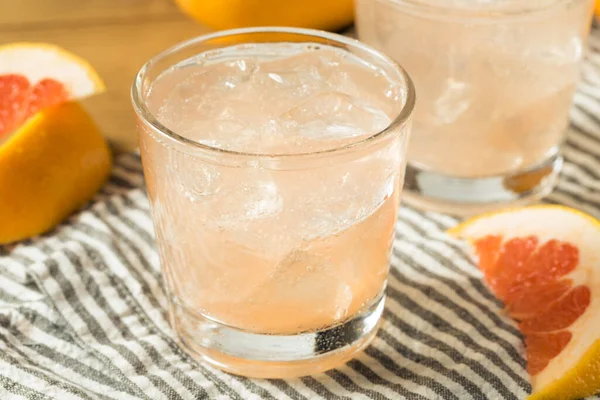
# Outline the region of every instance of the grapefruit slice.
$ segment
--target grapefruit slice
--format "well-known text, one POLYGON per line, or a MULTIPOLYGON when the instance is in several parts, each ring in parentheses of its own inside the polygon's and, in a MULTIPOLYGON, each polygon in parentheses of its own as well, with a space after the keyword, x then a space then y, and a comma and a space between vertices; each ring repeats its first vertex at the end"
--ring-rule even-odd
POLYGON ((593 395, 600 392, 600 221, 576 210, 561 206, 541 205, 491 213, 471 219, 450 230, 450 234, 468 240, 473 247, 480 268, 490 289, 505 305, 506 312, 516 321, 525 338, 527 369, 531 376, 533 392, 530 399, 552 399, 569 400, 593 395))
POLYGON ((111 160, 109 148, 103 136, 87 113, 75 100, 103 91, 104 85, 98 75, 86 61, 56 46, 45 44, 18 43, 0 47, 0 244, 10 243, 42 233, 52 228, 79 207, 92 198, 110 174, 111 160))
POLYGON ((57 46, 39 43, 15 43, 0 47, 0 141, 26 121, 26 119, 43 109, 62 103, 68 100, 79 99, 104 91, 105 87, 99 76, 87 61, 57 46))

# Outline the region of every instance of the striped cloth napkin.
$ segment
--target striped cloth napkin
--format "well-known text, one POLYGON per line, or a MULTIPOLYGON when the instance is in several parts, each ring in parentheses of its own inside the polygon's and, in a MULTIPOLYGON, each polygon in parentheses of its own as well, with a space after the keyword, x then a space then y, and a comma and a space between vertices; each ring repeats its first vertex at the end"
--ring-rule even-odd
MULTIPOLYGON (((233 376, 192 360, 178 345, 165 317, 166 302, 139 156, 129 154, 118 157, 112 178, 93 203, 49 235, 11 247, 0 247, 0 399, 117 399, 121 400, 246 399, 406 399, 417 400, 444 399, 524 399, 530 390, 523 355, 523 344, 515 325, 500 312, 501 305, 482 284, 480 271, 469 260, 464 247, 443 233, 458 220, 441 214, 420 212, 404 206, 398 221, 384 321, 376 340, 364 353, 341 368, 320 375, 291 380, 256 380, 233 376)), ((572 113, 572 125, 564 152, 567 161, 558 187, 546 201, 573 206, 600 218, 600 35, 597 31, 590 40, 591 53, 583 67, 583 76, 572 113)))

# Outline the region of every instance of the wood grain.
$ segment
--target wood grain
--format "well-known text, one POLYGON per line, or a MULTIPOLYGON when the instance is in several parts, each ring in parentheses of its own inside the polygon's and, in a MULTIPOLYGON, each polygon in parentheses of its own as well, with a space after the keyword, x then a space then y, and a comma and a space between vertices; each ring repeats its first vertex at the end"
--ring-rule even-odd
POLYGON ((81 25, 103 21, 113 22, 117 20, 125 21, 130 20, 137 20, 150 17, 176 16, 178 11, 175 5, 169 0, 0 0, 0 30, 4 28, 21 29, 28 29, 30 25, 39 26, 43 25, 58 26, 73 23, 81 25))
POLYGON ((185 39, 206 33, 207 29, 184 17, 169 0, 0 0, 0 44, 18 41, 40 41, 58 44, 90 61, 106 82, 108 89, 106 93, 85 101, 87 107, 116 150, 127 150, 137 146, 134 115, 130 101, 130 88, 134 75, 149 58, 161 50, 185 39))

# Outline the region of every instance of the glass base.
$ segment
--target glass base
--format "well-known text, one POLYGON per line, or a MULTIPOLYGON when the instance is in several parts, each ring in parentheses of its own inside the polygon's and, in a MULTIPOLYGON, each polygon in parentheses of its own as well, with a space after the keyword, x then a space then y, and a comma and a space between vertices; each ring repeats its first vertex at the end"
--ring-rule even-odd
POLYGON ((217 322, 188 309, 176 299, 171 305, 171 323, 184 347, 192 357, 208 363, 217 368, 233 374, 259 378, 288 378, 316 374, 342 365, 354 357, 369 344, 376 334, 380 318, 384 309, 385 295, 381 294, 369 307, 353 318, 339 325, 317 331, 300 333, 292 335, 262 334, 244 331, 217 322))
POLYGON ((421 169, 409 164, 406 171, 406 177, 403 196, 403 202, 416 208, 461 216, 465 216, 493 211, 498 209, 524 205, 535 202, 550 193, 555 185, 562 166, 563 160, 561 156, 556 154, 534 168, 514 174, 479 178, 459 178, 421 169))

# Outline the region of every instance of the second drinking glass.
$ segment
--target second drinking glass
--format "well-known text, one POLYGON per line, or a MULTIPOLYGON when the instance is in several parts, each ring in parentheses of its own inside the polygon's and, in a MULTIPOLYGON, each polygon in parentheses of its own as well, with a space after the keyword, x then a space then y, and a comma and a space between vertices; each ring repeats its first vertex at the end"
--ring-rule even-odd
POLYGON ((414 80, 420 98, 414 114, 414 133, 411 140, 404 198, 409 204, 459 214, 469 214, 530 201, 540 198, 551 190, 561 166, 560 146, 565 136, 569 111, 578 75, 578 69, 592 17, 593 0, 497 0, 493 1, 459 0, 356 0, 357 26, 360 39, 384 52, 403 65, 414 80))

